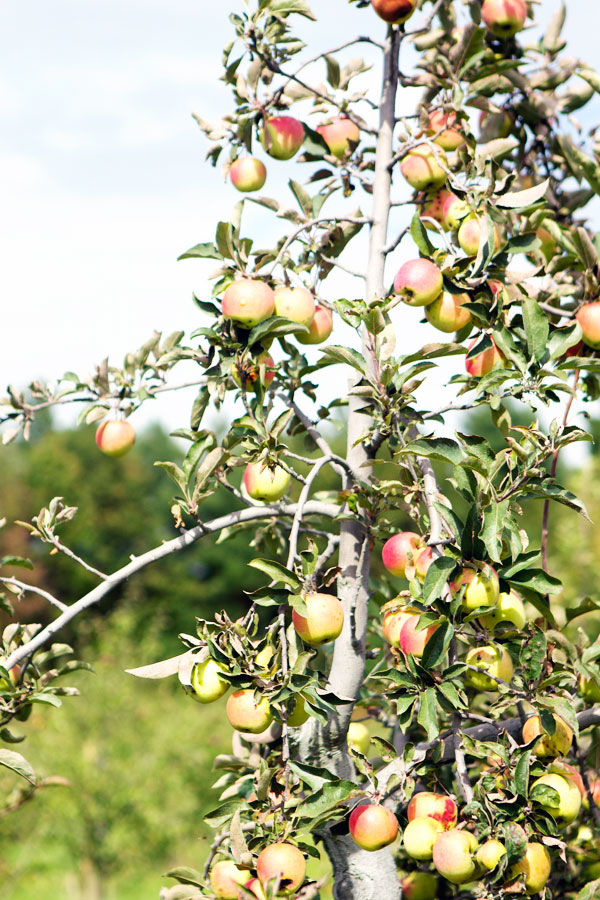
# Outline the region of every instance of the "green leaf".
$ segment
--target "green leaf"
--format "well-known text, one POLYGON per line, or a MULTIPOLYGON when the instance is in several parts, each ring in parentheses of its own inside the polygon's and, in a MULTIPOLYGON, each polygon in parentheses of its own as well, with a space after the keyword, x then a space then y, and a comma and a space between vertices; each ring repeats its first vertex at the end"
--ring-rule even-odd
POLYGON ((557 810, 560 805, 560 796, 557 790, 545 784, 539 784, 532 788, 530 795, 530 800, 537 802, 549 809, 557 810))
POLYGON ((322 788, 307 798, 298 808, 298 812, 302 819, 310 820, 309 829, 313 829, 333 815, 338 815, 337 808, 344 805, 351 799, 364 793, 350 781, 340 780, 324 784, 322 788))
POLYGON ((271 338, 283 336, 287 334, 296 334, 309 331, 307 327, 284 317, 276 316, 272 316, 256 325, 249 333, 248 338, 248 345, 251 346, 262 341, 266 338, 271 338))
POLYGON ((530 353, 534 360, 538 362, 544 357, 547 351, 547 347, 549 331, 549 322, 545 312, 540 307, 535 299, 527 297, 522 301, 522 311, 527 341, 527 345, 530 353))
POLYGON ((520 758, 515 767, 514 778, 516 792, 527 799, 528 791, 530 758, 530 751, 526 751, 520 758))
POLYGON ((366 363, 364 358, 358 351, 342 346, 334 345, 328 347, 321 351, 325 359, 333 363, 344 363, 349 365, 363 374, 366 374, 366 363))
POLYGON ((423 602, 427 605, 431 604, 442 595, 443 588, 453 573, 457 566, 456 561, 448 557, 443 556, 434 560, 428 568, 425 579, 423 589, 423 602))
POLYGON ((425 669, 431 669, 438 665, 444 656, 447 650, 454 633, 454 629, 450 621, 445 621, 432 635, 426 644, 420 664, 425 669))
POLYGON ((294 573, 289 570, 277 561, 255 558, 248 563, 248 565, 263 572, 269 576, 273 582, 285 584, 293 590, 299 591, 300 587, 300 583, 294 573))
POLYGON ((311 216, 312 214, 313 206, 312 199, 306 190, 297 182, 291 179, 290 178, 288 184, 298 203, 302 212, 307 216, 311 216))
POLYGON ((32 785, 36 785, 36 775, 30 763, 20 754, 10 750, 0 749, 0 765, 5 767, 22 777, 32 785))
POLYGON ((600 896, 600 878, 587 884, 576 896, 573 900, 597 900, 600 896))
POLYGON ((167 877, 173 878, 184 884, 188 884, 203 887, 204 882, 200 873, 189 867, 182 866, 170 870, 166 873, 167 877))
POLYGON ((316 18, 306 0, 272 0, 268 5, 268 12, 272 14, 283 15, 294 13, 301 15, 316 22, 316 18))
POLYGON ((325 55, 324 58, 327 70, 327 79, 329 84, 335 89, 339 88, 340 84, 340 79, 341 73, 339 64, 335 58, 329 55, 325 55))
POLYGON ((542 594, 556 594, 561 592, 562 588, 562 584, 559 579, 549 575, 541 569, 528 569, 517 572, 509 577, 503 575, 511 584, 528 588, 542 594))
POLYGON ((435 688, 428 688, 420 694, 420 706, 417 718, 418 723, 426 730, 428 741, 432 741, 439 735, 439 728, 435 692, 435 688))
POLYGON ((483 524, 481 532, 481 536, 490 557, 495 562, 500 562, 502 551, 502 536, 505 520, 509 507, 509 501, 505 500, 499 503, 492 502, 488 508, 484 511, 483 518, 483 524))
POLYGON ((5 555, 0 560, 0 566, 14 566, 26 568, 32 570, 34 569, 33 563, 28 559, 19 556, 11 555, 5 555))
POLYGON ((411 223, 410 232, 413 239, 421 253, 424 257, 431 258, 435 252, 435 248, 428 236, 427 231, 421 220, 419 210, 414 215, 411 223))
POLYGON ((190 428, 193 430, 197 430, 201 424, 202 418, 210 400, 210 393, 206 387, 202 386, 200 389, 192 407, 190 422, 190 428))
POLYGON ((541 675, 546 657, 547 647, 547 641, 543 632, 536 628, 530 639, 522 646, 519 658, 525 677, 530 681, 534 682, 538 680, 541 675))
POLYGON ((220 260, 224 259, 216 246, 211 241, 206 243, 201 243, 196 245, 178 257, 178 261, 189 258, 207 258, 220 260))
POLYGON ((535 203, 543 197, 546 193, 550 183, 548 178, 545 181, 528 189, 520 191, 507 193, 499 197, 496 201, 496 205, 503 208, 514 209, 523 209, 535 203))
POLYGON ((427 457, 428 458, 450 463, 453 465, 459 465, 464 459, 464 453, 456 441, 446 438, 421 438, 409 443, 406 447, 402 449, 401 453, 427 457))
POLYGON ((184 493, 185 492, 187 481, 186 476, 182 469, 178 467, 175 463, 168 461, 156 461, 153 465, 163 469, 184 493))

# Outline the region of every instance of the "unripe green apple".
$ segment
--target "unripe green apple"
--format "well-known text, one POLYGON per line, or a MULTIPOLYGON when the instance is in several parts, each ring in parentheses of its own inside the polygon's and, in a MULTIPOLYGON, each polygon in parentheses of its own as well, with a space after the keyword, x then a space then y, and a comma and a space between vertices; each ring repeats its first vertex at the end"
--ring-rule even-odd
POLYGON ((210 874, 210 882, 213 890, 216 896, 220 900, 237 900, 239 893, 239 886, 246 882, 248 875, 248 871, 239 869, 232 860, 219 860, 212 868, 210 874))
MULTIPOLYGON (((500 368, 504 368, 505 362, 505 358, 496 345, 492 338, 492 346, 473 357, 465 360, 465 367, 468 374, 472 377, 482 377, 488 374, 495 369, 500 368)), ((480 338, 475 338, 468 346, 469 352, 477 343, 480 338)))
POLYGON ((425 315, 428 321, 436 328, 445 333, 452 333, 461 329, 471 321, 471 314, 467 306, 470 301, 469 294, 453 294, 448 291, 443 291, 437 299, 425 308, 425 315))
POLYGON ((416 8, 418 0, 371 0, 372 7, 379 17, 385 21, 392 24, 400 24, 406 21, 412 15, 416 8))
POLYGON ((523 726, 523 743, 528 743, 539 735, 543 735, 534 748, 535 755, 542 758, 550 757, 565 756, 571 748, 573 737, 573 732, 569 725, 561 718, 554 713, 555 730, 553 735, 548 734, 542 726, 540 716, 536 715, 528 717, 523 726))
POLYGON ((421 871, 415 871, 408 874, 401 879, 402 900, 436 900, 438 885, 437 879, 432 873, 421 871))
POLYGON ((218 699, 228 691, 230 684, 221 678, 220 674, 224 673, 228 670, 220 663, 211 658, 197 664, 191 670, 190 682, 194 692, 195 699, 202 703, 209 703, 218 699))
POLYGON ((305 643, 316 646, 333 641, 339 636, 342 630, 344 621, 344 614, 342 605, 338 598, 330 594, 313 592, 308 594, 304 598, 307 610, 306 616, 301 615, 294 609, 292 613, 292 620, 296 631, 305 643))
POLYGON ((402 532, 393 536, 386 541, 382 550, 382 560, 385 567, 390 573, 398 577, 406 577, 407 566, 414 565, 418 555, 426 546, 425 540, 419 535, 413 532, 402 532))
POLYGON ((490 871, 496 867, 502 856, 506 854, 506 848, 501 842, 495 839, 489 839, 479 847, 476 856, 476 862, 485 870, 490 871))
POLYGON ((465 660, 466 664, 475 668, 480 671, 469 669, 465 672, 465 682, 478 691, 498 692, 499 688, 498 683, 495 679, 500 679, 507 684, 511 681, 514 669, 511 657, 504 647, 492 646, 491 645, 471 649, 467 654, 465 660))
POLYGON ((448 231, 453 231, 459 227, 462 221, 470 215, 471 211, 467 202, 453 193, 449 193, 445 200, 442 214, 444 227, 448 231))
POLYGON ((306 862, 303 854, 297 847, 287 842, 279 842, 268 845, 260 852, 257 859, 256 868, 258 877, 263 887, 275 879, 280 879, 280 890, 284 893, 295 893, 302 884, 306 873, 306 862))
POLYGON ((244 358, 240 364, 234 364, 231 371, 232 376, 237 385, 241 388, 243 381, 248 388, 257 383, 260 377, 260 382, 263 387, 269 387, 273 381, 275 376, 275 364, 270 354, 265 351, 255 358, 255 360, 244 358))
POLYGON ((544 845, 536 842, 529 842, 526 846, 525 857, 513 866, 510 873, 511 877, 524 875, 524 880, 527 893, 531 895, 540 892, 550 877, 551 865, 549 852, 544 845))
POLYGON ((349 831, 356 844, 365 850, 376 851, 394 842, 398 834, 398 822, 393 812, 385 807, 379 805, 361 804, 353 809, 349 818, 349 831))
POLYGON ((424 861, 432 859, 434 847, 444 829, 439 821, 428 816, 420 816, 411 820, 404 830, 403 837, 404 848, 408 856, 419 861, 424 861))
POLYGON ((481 12, 482 19, 489 31, 496 36, 502 38, 512 37, 524 27, 527 14, 527 6, 525 0, 484 0, 481 12))
POLYGON ((476 865, 473 858, 473 854, 477 848, 477 840, 470 832, 454 829, 441 834, 435 843, 433 850, 433 862, 439 874, 454 884, 464 884, 474 879, 476 875, 476 865))
POLYGON ((136 439, 136 434, 132 424, 125 420, 113 419, 115 420, 108 420, 100 424, 96 432, 96 443, 98 447, 102 452, 111 457, 117 458, 126 454, 134 444, 136 439))
POLYGON ((600 349, 600 299, 586 304, 579 309, 576 315, 576 318, 582 330, 584 343, 592 349, 600 349))
POLYGON ((579 814, 582 802, 581 794, 575 783, 561 775, 550 773, 542 776, 534 781, 531 787, 532 792, 538 786, 543 785, 554 789, 559 795, 558 806, 551 805, 548 801, 536 800, 540 805, 555 818, 565 825, 574 821, 579 814))
POLYGON ((404 654, 419 658, 423 656, 427 644, 440 625, 434 623, 425 628, 418 630, 421 617, 420 612, 415 612, 410 614, 405 621, 400 632, 400 646, 404 654))
POLYGON ((503 622, 511 622, 518 630, 522 630, 527 620, 523 600, 516 591, 512 590, 509 592, 504 592, 500 593, 498 603, 493 611, 481 617, 481 622, 486 629, 493 630, 495 626, 503 622))
POLYGON ((428 259, 421 258, 405 262, 397 273, 394 280, 394 288, 396 295, 402 298, 409 306, 426 306, 434 301, 441 294, 443 287, 443 278, 440 269, 428 259))
POLYGON ((454 151, 465 143, 465 136, 459 129, 452 127, 457 123, 457 118, 455 112, 446 112, 442 110, 436 110, 429 114, 429 126, 427 130, 427 136, 439 135, 433 139, 444 151, 454 151))
POLYGON ((456 826, 458 811, 455 801, 449 796, 432 792, 422 791, 413 794, 407 808, 407 817, 410 822, 416 818, 427 817, 434 819, 441 826, 442 830, 450 830, 456 826))
POLYGON ((480 569, 465 565, 457 577, 449 585, 451 593, 455 596, 464 585, 464 591, 461 602, 464 610, 470 613, 480 608, 496 606, 499 599, 499 582, 497 574, 491 566, 487 565, 480 569))
POLYGON ((231 694, 228 699, 226 707, 226 713, 232 727, 238 731, 253 734, 260 734, 268 728, 273 719, 269 703, 265 697, 261 698, 256 702, 254 689, 241 689, 231 694))
POLYGON ((242 157, 235 160, 231 165, 229 170, 229 174, 232 184, 241 192, 251 192, 259 190, 264 186, 266 180, 267 172, 266 168, 261 161, 250 157, 242 157))
MULTIPOLYGON (((288 712, 286 723, 289 727, 299 727, 305 723, 309 718, 309 714, 306 708, 304 698, 299 694, 295 694, 295 704, 293 710, 288 712)), ((288 702, 288 710, 292 702, 290 698, 288 702)))
POLYGON ((366 725, 361 722, 350 722, 348 729, 347 740, 348 746, 366 756, 370 746, 370 734, 366 725))
POLYGON ((341 116, 334 118, 328 123, 317 126, 317 131, 325 141, 332 155, 341 160, 350 154, 352 150, 358 143, 360 139, 360 131, 357 125, 347 117, 341 116))
POLYGON ((271 469, 260 462, 247 465, 244 475, 244 486, 249 496, 253 499, 268 503, 277 501, 283 497, 287 490, 291 481, 291 476, 286 470, 279 466, 271 469))
POLYGON ((304 140, 304 127, 297 119, 287 116, 281 116, 268 118, 260 137, 261 143, 266 151, 273 157, 280 160, 287 160, 293 157, 299 150, 304 140))
POLYGON ((330 311, 326 308, 316 304, 314 310, 314 315, 309 327, 308 332, 300 332, 295 335, 297 341, 302 344, 307 345, 319 344, 324 342, 330 336, 333 326, 333 320, 330 311))
POLYGON ((405 179, 414 189, 421 191, 434 190, 443 186, 447 178, 446 170, 447 166, 447 159, 444 151, 441 147, 436 153, 428 144, 421 144, 409 151, 402 161, 400 169, 405 179))
POLYGON ((222 299, 222 312, 224 317, 233 321, 245 328, 250 329, 274 314, 275 309, 274 292, 265 282, 255 279, 241 279, 232 283, 226 290, 222 299))
POLYGON ((578 680, 578 692, 583 699, 592 703, 600 703, 600 684, 594 679, 590 678, 588 679, 581 675, 578 680))
POLYGON ((315 312, 315 300, 313 295, 306 289, 302 287, 296 288, 292 288, 281 285, 276 287, 274 293, 275 311, 276 315, 286 318, 303 325, 309 326, 313 320, 315 312))

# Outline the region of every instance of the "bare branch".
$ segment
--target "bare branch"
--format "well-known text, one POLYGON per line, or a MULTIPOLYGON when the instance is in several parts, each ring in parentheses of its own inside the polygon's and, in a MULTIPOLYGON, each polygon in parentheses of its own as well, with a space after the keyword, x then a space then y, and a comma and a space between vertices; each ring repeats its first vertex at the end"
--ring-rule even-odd
POLYGON ((302 232, 319 225, 335 222, 347 222, 351 224, 367 224, 371 221, 368 217, 345 216, 331 216, 311 219, 299 226, 287 237, 267 273, 267 277, 271 276, 273 272, 282 259, 288 249, 291 245, 302 232))
POLYGON ((87 571, 95 575, 103 580, 106 580, 108 576, 104 573, 87 563, 80 557, 72 551, 57 538, 49 539, 48 540, 57 550, 77 563, 87 571))
POLYGON ((68 609, 68 606, 56 598, 48 592, 36 586, 19 581, 13 577, 0 577, 0 583, 10 584, 18 588, 24 593, 33 593, 42 597, 54 606, 62 610, 68 609))

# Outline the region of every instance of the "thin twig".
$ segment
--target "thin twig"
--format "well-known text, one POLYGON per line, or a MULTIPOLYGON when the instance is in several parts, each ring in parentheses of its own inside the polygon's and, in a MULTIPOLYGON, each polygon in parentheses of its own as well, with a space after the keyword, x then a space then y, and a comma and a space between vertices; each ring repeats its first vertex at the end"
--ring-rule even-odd
POLYGON ((87 571, 103 580, 105 580, 109 577, 104 573, 87 563, 65 545, 57 538, 53 538, 48 540, 57 550, 69 558, 76 562, 87 571))
POLYGON ((42 597, 54 606, 62 610, 66 610, 68 606, 56 598, 48 592, 38 587, 19 581, 13 577, 0 577, 0 582, 3 583, 10 584, 18 588, 23 592, 33 593, 42 597))

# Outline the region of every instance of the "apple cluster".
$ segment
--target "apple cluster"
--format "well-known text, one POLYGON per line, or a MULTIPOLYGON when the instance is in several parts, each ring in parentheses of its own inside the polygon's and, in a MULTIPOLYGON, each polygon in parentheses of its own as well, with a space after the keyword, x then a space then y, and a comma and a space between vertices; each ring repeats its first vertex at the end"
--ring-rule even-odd
POLYGON ((232 860, 224 859, 217 861, 210 870, 210 881, 214 893, 219 900, 238 900, 241 896, 240 886, 260 900, 266 900, 265 888, 278 885, 278 896, 294 894, 304 881, 306 872, 306 863, 302 852, 294 845, 286 841, 280 841, 266 846, 258 855, 255 866, 256 875, 249 870, 235 864, 232 860))

